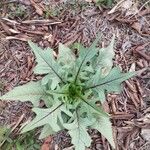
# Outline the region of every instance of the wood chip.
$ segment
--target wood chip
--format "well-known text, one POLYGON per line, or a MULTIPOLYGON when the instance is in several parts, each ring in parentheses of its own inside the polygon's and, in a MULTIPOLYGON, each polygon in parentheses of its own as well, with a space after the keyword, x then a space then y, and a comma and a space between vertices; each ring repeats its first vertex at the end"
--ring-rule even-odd
POLYGON ((134 117, 134 114, 128 114, 125 112, 123 113, 122 111, 122 114, 117 114, 111 115, 112 120, 113 119, 117 119, 126 120, 130 119, 134 117))
POLYGON ((32 24, 45 25, 49 25, 60 24, 61 22, 60 21, 56 21, 50 20, 46 19, 48 20, 27 20, 20 22, 23 24, 32 24))
POLYGON ((43 14, 43 10, 37 3, 36 4, 34 0, 30 0, 30 1, 32 5, 36 10, 37 14, 39 14, 41 17, 43 14))
POLYGON ((7 35, 6 40, 13 40, 16 39, 14 40, 26 41, 26 42, 31 39, 31 38, 26 35, 25 35, 21 34, 23 35, 12 36, 8 36, 7 35))

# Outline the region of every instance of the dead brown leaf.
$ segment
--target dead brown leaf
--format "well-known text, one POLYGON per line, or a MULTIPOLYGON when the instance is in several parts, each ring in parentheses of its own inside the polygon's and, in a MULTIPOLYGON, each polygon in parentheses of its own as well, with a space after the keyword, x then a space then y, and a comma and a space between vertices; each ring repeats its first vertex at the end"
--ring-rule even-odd
POLYGON ((6 40, 12 40, 17 39, 15 40, 25 41, 25 42, 31 39, 30 37, 24 34, 19 34, 21 35, 12 36, 8 36, 7 35, 6 40))
POLYGON ((8 30, 11 28, 2 22, 0 22, 0 23, 4 30, 8 35, 11 35, 11 32, 8 30))
POLYGON ((141 31, 142 27, 141 23, 137 22, 134 22, 131 27, 135 29, 136 30, 141 34, 141 31))
POLYGON ((139 12, 140 17, 141 16, 145 16, 144 15, 150 14, 150 9, 146 9, 139 12))

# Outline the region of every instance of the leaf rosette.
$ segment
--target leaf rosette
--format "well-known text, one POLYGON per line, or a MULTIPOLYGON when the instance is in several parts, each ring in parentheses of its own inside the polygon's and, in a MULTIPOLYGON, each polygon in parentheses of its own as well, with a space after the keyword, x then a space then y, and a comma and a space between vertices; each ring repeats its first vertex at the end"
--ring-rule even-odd
POLYGON ((87 131, 90 128, 98 130, 109 142, 114 149, 115 145, 113 138, 112 126, 109 119, 109 115, 105 112, 101 106, 97 106, 97 102, 102 104, 105 100, 106 93, 110 93, 115 92, 119 93, 121 90, 121 83, 131 77, 135 75, 135 72, 129 73, 122 73, 118 67, 112 68, 113 64, 114 50, 113 51, 114 39, 114 35, 109 46, 105 48, 101 48, 97 47, 98 39, 96 39, 90 47, 86 48, 80 44, 75 44, 74 46, 78 51, 78 57, 74 55, 73 51, 69 48, 62 44, 59 44, 59 50, 57 59, 53 55, 53 50, 49 48, 43 50, 35 44, 29 40, 29 44, 36 58, 37 64, 34 69, 34 74, 45 75, 40 81, 34 82, 30 82, 25 85, 20 86, 16 87, 11 91, 0 97, 3 100, 13 100, 28 101, 32 102, 34 107, 32 112, 35 112, 36 116, 31 122, 23 125, 22 133, 32 130, 38 127, 43 127, 41 133, 39 137, 40 139, 44 138, 61 130, 67 129, 72 139, 72 144, 74 144, 76 150, 83 150, 91 145, 91 138, 87 131), (48 108, 37 108, 40 100, 44 100, 45 104, 48 108))

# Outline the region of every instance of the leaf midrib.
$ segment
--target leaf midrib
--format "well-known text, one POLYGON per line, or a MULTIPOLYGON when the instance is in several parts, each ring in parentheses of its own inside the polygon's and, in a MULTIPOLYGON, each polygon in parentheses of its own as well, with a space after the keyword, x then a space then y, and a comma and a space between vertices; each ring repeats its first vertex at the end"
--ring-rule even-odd
POLYGON ((48 63, 47 62, 44 57, 40 54, 40 52, 37 53, 40 55, 40 56, 44 61, 51 69, 58 77, 64 84, 65 82, 63 80, 52 66, 48 63))
POLYGON ((85 88, 84 90, 86 90, 98 87, 99 86, 101 86, 112 82, 120 79, 124 77, 126 75, 119 77, 105 82, 95 85, 94 85, 90 87, 85 88))
POLYGON ((77 79, 78 76, 82 66, 84 62, 90 51, 90 49, 88 49, 88 51, 85 56, 80 65, 76 75, 74 83, 76 83, 77 79))
MULTIPOLYGON (((77 118, 78 128, 77 126, 78 132, 78 137, 81 137, 81 128, 83 131, 83 128, 80 124, 79 117, 76 109, 77 118)), ((83 143, 84 143, 85 148, 86 146, 86 145, 84 141, 82 139, 83 138, 79 138, 78 141, 78 146, 79 144, 79 140, 81 140, 82 142, 83 143)))
POLYGON ((59 105, 47 114, 39 120, 35 122, 32 126, 36 124, 50 115, 63 105, 63 103, 62 103, 59 105))

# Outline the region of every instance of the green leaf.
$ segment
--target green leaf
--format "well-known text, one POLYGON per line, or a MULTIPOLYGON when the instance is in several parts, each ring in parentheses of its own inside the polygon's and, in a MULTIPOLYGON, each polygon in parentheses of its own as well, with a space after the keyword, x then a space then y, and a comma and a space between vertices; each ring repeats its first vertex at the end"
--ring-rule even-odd
POLYGON ((56 59, 60 62, 58 63, 62 63, 64 65, 69 65, 71 67, 70 63, 71 64, 74 63, 76 58, 75 57, 75 56, 70 48, 66 47, 64 44, 60 43, 59 46, 59 50, 58 59, 56 59))
POLYGON ((100 68, 101 72, 101 76, 105 77, 106 76, 107 76, 112 68, 113 64, 113 60, 112 60, 115 54, 113 48, 115 37, 114 35, 111 41, 111 42, 108 47, 99 49, 99 55, 97 59, 96 66, 96 68, 94 69, 99 70, 100 68))
POLYGON ((94 101, 87 101, 83 99, 82 99, 84 103, 82 106, 82 109, 85 109, 86 107, 88 113, 89 110, 91 114, 94 113, 96 113, 103 116, 108 117, 108 114, 104 112, 104 111, 101 107, 97 107, 94 101), (85 108, 83 108, 84 106, 85 108))
POLYGON ((28 83, 25 85, 20 86, 16 87, 11 91, 0 97, 0 99, 5 100, 16 100, 21 101, 23 102, 28 101, 32 102, 35 106, 38 106, 39 102, 39 101, 41 97, 46 95, 46 93, 42 87, 41 85, 41 81, 37 81, 39 82, 32 82, 28 83))
POLYGON ((49 124, 55 133, 56 132, 60 130, 60 127, 57 125, 58 115, 60 115, 61 111, 61 109, 60 109, 62 105, 62 103, 58 103, 56 104, 50 108, 45 109, 37 108, 33 108, 32 110, 36 113, 36 117, 22 129, 22 133, 26 132, 38 127, 42 126, 46 124, 49 124))
POLYGON ((110 123, 109 117, 106 117, 97 115, 96 117, 97 119, 95 123, 91 126, 90 127, 90 128, 98 130, 109 142, 114 149, 115 149, 115 145, 113 137, 113 134, 111 122, 110 123))
POLYGON ((50 89, 53 90, 57 87, 60 82, 60 79, 56 76, 53 74, 47 74, 46 76, 42 78, 41 84, 44 85, 48 84, 50 81, 50 89))
POLYGON ((75 82, 76 82, 78 77, 80 73, 84 68, 85 66, 86 68, 86 63, 92 59, 97 53, 98 52, 96 46, 97 43, 99 39, 97 38, 89 48, 84 48, 82 45, 78 44, 79 54, 79 56, 76 63, 78 70, 77 68, 77 72, 75 78, 75 82))
MULTIPOLYGON (((97 84, 95 81, 96 84, 95 84, 92 86, 87 87, 86 90, 89 89, 93 89, 93 91, 97 92, 101 101, 104 102, 105 98, 105 92, 109 93, 112 92, 118 92, 118 94, 121 90, 121 83, 126 80, 132 77, 136 74, 135 72, 125 73, 121 73, 120 69, 116 67, 117 68, 113 68, 109 74, 105 77, 104 78, 100 76, 99 75, 99 79, 97 79, 97 84)), ((94 83, 92 82, 94 81, 93 77, 89 82, 88 84, 94 83)))
POLYGON ((73 123, 64 125, 65 127, 65 128, 69 130, 68 132, 70 135, 72 139, 72 144, 74 144, 75 148, 75 150, 85 150, 85 148, 90 146, 91 144, 91 138, 88 133, 87 131, 87 127, 89 124, 89 122, 85 119, 77 118, 73 123))
POLYGON ((54 132, 57 132, 62 129, 60 127, 58 124, 58 119, 61 120, 61 112, 65 112, 64 113, 71 116, 72 115, 61 102, 57 101, 55 105, 54 105, 50 108, 45 109, 37 108, 33 108, 32 110, 36 113, 36 117, 29 123, 23 128, 22 133, 26 132, 38 127, 42 126, 46 124, 50 125, 50 126, 54 132))
POLYGON ((8 127, 4 126, 0 126, 0 147, 1 145, 3 142, 3 141, 7 139, 6 134, 8 131, 9 130, 8 127))
POLYGON ((61 70, 60 66, 56 62, 54 58, 52 49, 48 48, 44 50, 43 50, 35 44, 32 42, 30 41, 28 42, 30 46, 36 57, 36 60, 38 64, 37 65, 34 70, 35 73, 38 74, 45 74, 52 73, 56 75, 62 82, 64 82, 62 78, 59 74, 60 69, 61 70))
POLYGON ((46 124, 43 128, 40 134, 39 139, 42 139, 48 137, 50 135, 52 135, 56 133, 54 132, 49 124, 46 124))

